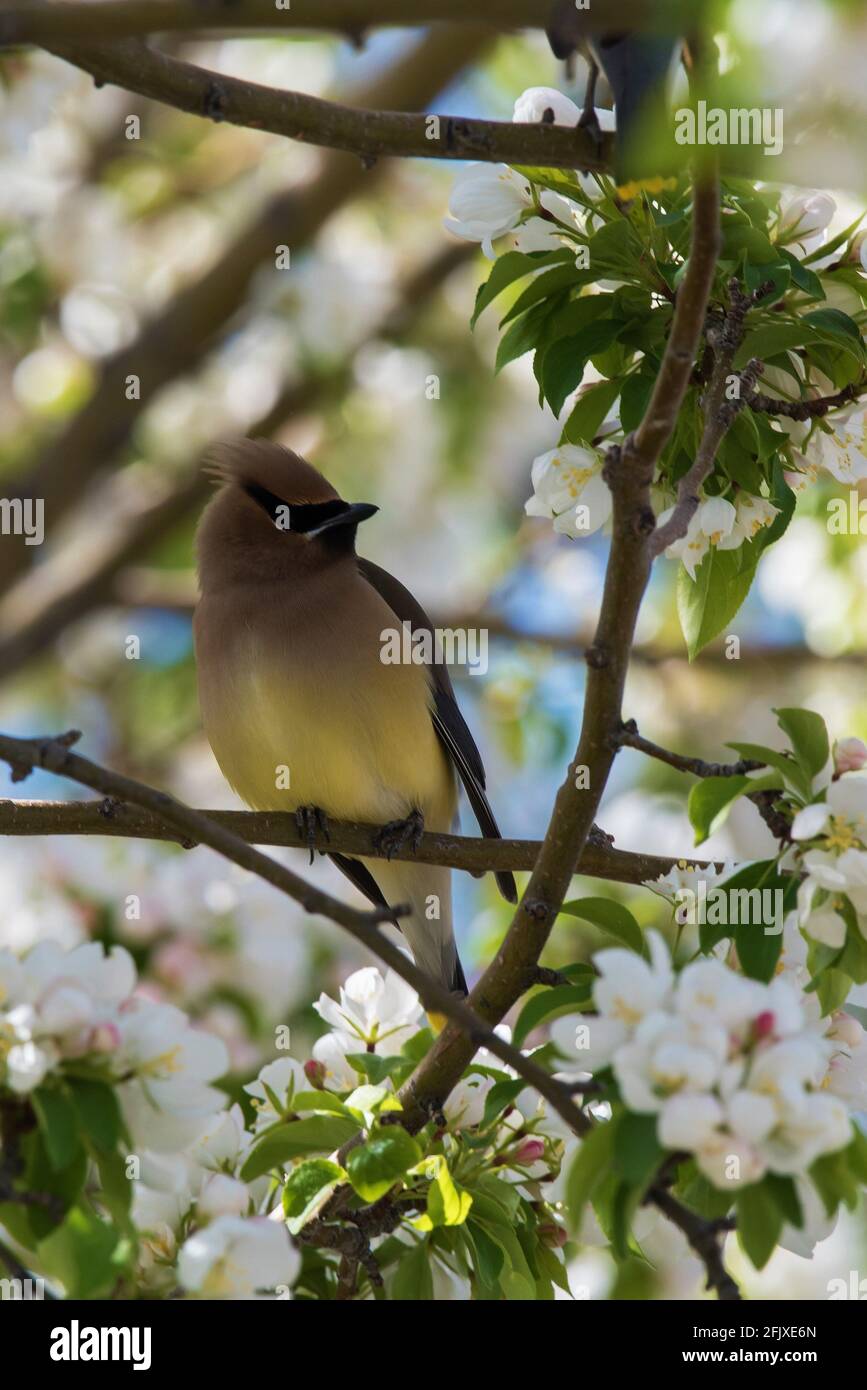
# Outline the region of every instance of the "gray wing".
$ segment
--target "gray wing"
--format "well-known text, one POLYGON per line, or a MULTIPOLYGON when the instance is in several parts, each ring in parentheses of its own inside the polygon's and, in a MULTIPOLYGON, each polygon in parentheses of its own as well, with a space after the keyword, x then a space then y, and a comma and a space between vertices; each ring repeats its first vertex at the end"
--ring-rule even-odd
MULTIPOLYGON (((430 668, 435 703, 432 718, 436 732, 458 772, 483 835, 490 838, 500 838, 500 831, 486 795, 484 769, 480 754, 457 703, 445 662, 434 660, 430 668)), ((413 631, 422 630, 432 633, 432 623, 422 607, 409 591, 390 574, 368 560, 359 558, 358 566, 361 573, 390 607, 400 623, 409 622, 413 631)), ((507 901, 515 903, 518 897, 514 876, 509 872, 500 872, 495 875, 500 892, 507 901)))

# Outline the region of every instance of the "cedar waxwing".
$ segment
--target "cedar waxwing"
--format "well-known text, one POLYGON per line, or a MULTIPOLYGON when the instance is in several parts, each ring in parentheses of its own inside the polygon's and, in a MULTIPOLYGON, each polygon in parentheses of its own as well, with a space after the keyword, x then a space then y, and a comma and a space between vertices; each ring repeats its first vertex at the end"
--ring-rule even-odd
POLYGON ((554 56, 567 59, 579 48, 591 64, 584 114, 581 123, 594 128, 593 104, 598 68, 602 69, 609 83, 614 98, 617 128, 615 181, 619 195, 626 200, 644 190, 653 193, 676 186, 676 179, 671 176, 671 158, 660 155, 655 146, 663 141, 671 128, 667 107, 669 78, 682 46, 681 41, 664 35, 637 33, 612 33, 585 39, 582 19, 572 0, 557 0, 546 30, 554 56), (649 167, 650 158, 659 161, 656 167, 649 167))
MULTIPOLYGON (((388 573, 355 553, 356 526, 378 510, 374 505, 344 502, 316 469, 287 449, 265 440, 243 440, 217 445, 210 457, 221 488, 205 510, 196 536, 200 597, 193 622, 200 702, 205 730, 218 764, 232 788, 256 810, 294 810, 309 830, 316 815, 386 825, 383 845, 388 850, 426 829, 448 833, 457 817, 457 771, 485 836, 500 834, 485 794, 485 769, 461 714, 444 664, 390 664, 382 659, 385 635, 409 623, 413 632, 432 631, 430 620, 410 593, 388 573)), ((452 927, 450 869, 387 859, 355 859, 333 852, 330 858, 373 904, 410 907, 398 922, 418 966, 452 991, 467 993, 452 927)), ((496 875, 503 896, 518 900, 511 873, 496 875)))

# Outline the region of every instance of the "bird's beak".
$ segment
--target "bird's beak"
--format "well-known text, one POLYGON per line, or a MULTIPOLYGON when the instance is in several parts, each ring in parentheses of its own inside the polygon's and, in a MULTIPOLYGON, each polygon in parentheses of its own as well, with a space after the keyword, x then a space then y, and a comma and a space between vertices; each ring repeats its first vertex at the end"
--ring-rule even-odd
POLYGON ((349 525, 355 526, 362 521, 372 516, 380 509, 376 505, 364 503, 355 503, 346 505, 345 510, 323 522, 317 527, 304 533, 308 539, 313 539, 328 530, 349 525))

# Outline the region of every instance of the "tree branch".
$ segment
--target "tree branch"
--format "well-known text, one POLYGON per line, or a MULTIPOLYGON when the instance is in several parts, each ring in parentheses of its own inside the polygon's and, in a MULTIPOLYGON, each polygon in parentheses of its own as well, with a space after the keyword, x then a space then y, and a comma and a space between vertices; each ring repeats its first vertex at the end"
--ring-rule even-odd
MULTIPOLYGON (((15 837, 74 835, 163 840, 191 848, 200 842, 192 832, 184 832, 155 812, 112 796, 100 801, 52 801, 0 800, 0 835, 15 837)), ((492 839, 424 832, 415 850, 408 844, 393 852, 394 859, 459 869, 476 876, 492 871, 531 872, 541 847, 541 840, 492 839)), ((667 873, 676 859, 618 850, 608 845, 602 836, 590 837, 574 866, 575 873, 610 881, 639 885, 667 873)), ((305 831, 300 830, 293 812, 253 812, 204 809, 196 812, 248 844, 306 849, 310 845, 305 831)), ((320 853, 335 852, 368 858, 385 858, 385 850, 376 844, 378 827, 352 822, 328 822, 327 834, 315 829, 313 842, 320 853)))
POLYGON ((600 148, 586 130, 550 124, 512 123, 443 115, 436 117, 386 110, 368 110, 286 90, 272 88, 205 69, 164 54, 135 39, 83 45, 46 38, 41 42, 49 51, 91 74, 98 85, 113 84, 194 115, 263 131, 358 156, 368 167, 384 156, 500 162, 522 165, 605 171, 610 168, 614 136, 606 135, 600 148))
POLYGON ((726 1223, 707 1221, 681 1203, 663 1186, 658 1185, 650 1189, 646 1200, 656 1206, 686 1237, 690 1245, 705 1265, 708 1288, 716 1291, 721 1301, 740 1301, 740 1293, 736 1283, 726 1271, 719 1236, 721 1232, 732 1228, 726 1223))
POLYGON ((629 747, 641 752, 676 769, 702 778, 739 776, 762 768, 767 764, 751 759, 744 759, 732 764, 711 763, 700 758, 681 755, 666 749, 641 736, 634 720, 628 720, 623 726, 617 737, 620 747, 629 747))
MULTIPOLYGON (((358 40, 371 28, 439 23, 482 22, 500 29, 546 26, 550 18, 554 0, 477 0, 469 7, 464 0, 412 0, 411 8, 405 0, 294 0, 289 9, 277 10, 274 0, 107 0, 45 4, 39 0, 21 0, 0 7, 0 44, 36 43, 56 39, 110 39, 157 32, 264 31, 278 33, 305 31, 337 32, 358 40)), ((637 29, 667 26, 683 16, 691 0, 606 0, 605 6, 577 10, 573 22, 576 29, 590 34, 606 27, 637 29)))
MULTIPOLYGON (((11 766, 13 782, 24 780, 37 766, 99 791, 112 800, 131 802, 174 829, 187 841, 207 845, 225 858, 250 871, 298 903, 306 912, 325 916, 343 928, 415 989, 426 1008, 446 1015, 464 1033, 474 1053, 481 1046, 505 1062, 537 1090, 578 1134, 586 1131, 590 1123, 572 1101, 568 1089, 536 1063, 499 1037, 488 1023, 442 985, 421 971, 412 960, 380 930, 380 923, 391 922, 406 909, 399 907, 358 911, 314 887, 274 859, 258 851, 219 822, 177 801, 174 797, 102 767, 70 751, 81 735, 75 730, 58 737, 43 739, 21 739, 0 733, 0 757, 11 766)), ((524 990, 533 982, 528 977, 524 990)))
POLYGON ((687 534, 690 523, 699 505, 701 487, 711 472, 721 443, 758 379, 762 364, 754 358, 740 376, 740 393, 736 399, 730 399, 727 393, 734 357, 744 337, 746 314, 768 291, 769 286, 762 286, 751 295, 744 295, 736 278, 729 280, 730 307, 722 322, 708 329, 707 340, 714 354, 714 363, 704 400, 704 428, 694 462, 680 481, 674 510, 668 520, 654 532, 651 542, 651 552, 654 557, 687 534))
MULTIPOLYGON (((530 880, 502 946, 469 997, 471 1006, 492 1024, 499 1022, 515 1001, 544 949, 572 876, 573 867, 589 835, 616 752, 624 684, 638 611, 652 564, 647 539, 654 522, 649 488, 660 453, 674 428, 698 346, 714 275, 720 239, 718 178, 715 173, 697 179, 691 254, 679 295, 660 374, 647 414, 635 436, 611 454, 606 474, 613 493, 612 538, 597 634, 586 655, 588 667, 581 734, 575 758, 557 795, 548 830, 530 880)), ((446 1097, 473 1056, 473 1045, 450 1024, 400 1092, 408 1127, 420 1128, 429 1105, 446 1097)))

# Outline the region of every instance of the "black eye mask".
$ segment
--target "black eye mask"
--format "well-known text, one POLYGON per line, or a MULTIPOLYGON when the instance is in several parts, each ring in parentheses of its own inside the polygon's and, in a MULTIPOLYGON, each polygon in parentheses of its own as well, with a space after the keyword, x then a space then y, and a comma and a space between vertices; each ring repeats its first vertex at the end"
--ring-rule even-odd
POLYGON ((284 499, 255 483, 249 483, 244 485, 246 493, 266 511, 277 528, 303 534, 317 530, 324 523, 340 517, 350 510, 350 505, 339 498, 320 503, 290 505, 284 499))

